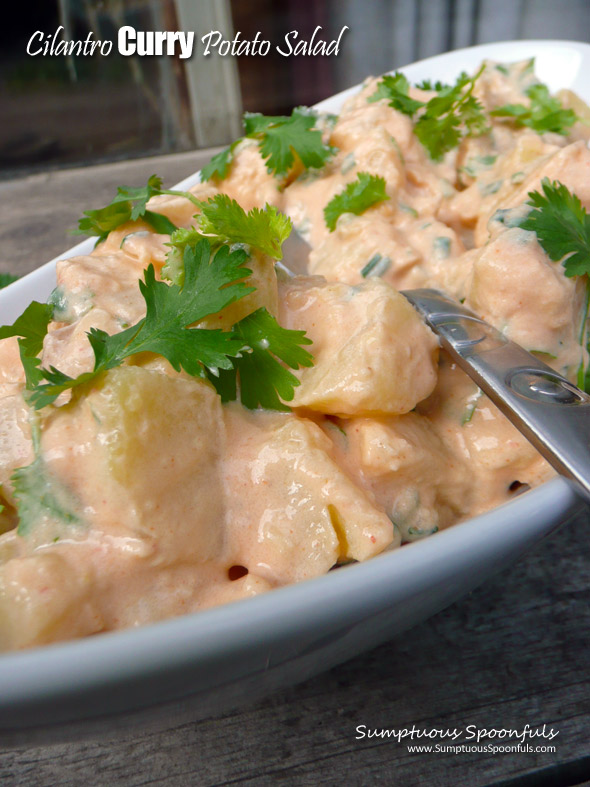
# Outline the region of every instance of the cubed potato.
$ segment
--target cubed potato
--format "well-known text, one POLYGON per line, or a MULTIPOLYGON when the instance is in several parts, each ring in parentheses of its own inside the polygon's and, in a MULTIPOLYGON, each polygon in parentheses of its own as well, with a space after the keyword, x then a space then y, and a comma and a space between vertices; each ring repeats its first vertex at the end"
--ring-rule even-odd
POLYGON ((251 413, 234 404, 225 410, 228 445, 232 447, 225 459, 225 480, 229 492, 226 525, 234 562, 272 583, 283 584, 323 574, 338 562, 352 559, 363 560, 396 543, 391 523, 386 515, 375 508, 368 496, 345 475, 331 457, 332 443, 314 422, 287 415, 261 412, 251 413))
MULTIPOLYGON (((308 240, 312 248, 316 248, 333 234, 325 224, 324 207, 350 183, 356 181, 359 171, 384 177, 386 181, 386 192, 391 199, 377 203, 366 210, 367 217, 382 214, 392 221, 396 208, 398 193, 405 180, 404 168, 400 158, 399 147, 383 127, 374 126, 360 137, 357 147, 348 152, 344 148, 330 161, 320 177, 308 172, 288 186, 284 193, 284 210, 292 219, 295 229, 308 240)), ((338 224, 346 222, 351 214, 339 217, 338 224)))
POLYGON ((71 377, 75 377, 84 372, 89 372, 94 368, 95 356, 87 334, 91 328, 100 329, 111 335, 119 332, 129 325, 121 322, 102 308, 92 308, 71 324, 51 324, 50 329, 45 338, 42 356, 42 366, 47 369, 53 366, 71 377))
POLYGON ((34 458, 29 419, 29 409, 24 401, 22 385, 14 384, 0 384, 0 496, 5 498, 7 502, 13 504, 11 476, 16 468, 30 464, 34 458))
MULTIPOLYGON (((364 172, 384 178, 386 183, 386 193, 394 199, 405 180, 404 167, 399 147, 390 134, 384 127, 377 125, 367 130, 357 142, 352 152, 343 158, 342 151, 337 162, 340 173, 347 176, 342 181, 352 180, 357 177, 359 172, 364 172)), ((337 133, 338 124, 333 135, 337 133)))
POLYGON ((421 286, 425 280, 421 268, 422 256, 408 240, 403 231, 393 224, 391 213, 381 210, 369 212, 358 216, 348 216, 346 220, 340 220, 334 232, 327 234, 323 240, 309 255, 309 274, 323 276, 329 281, 354 285, 363 283, 365 279, 377 276, 399 288, 421 286))
POLYGON ((287 327, 306 331, 313 344, 314 366, 296 372, 302 384, 296 390, 292 405, 325 413, 346 416, 374 414, 398 414, 410 411, 417 403, 429 395, 436 384, 438 341, 406 299, 389 285, 379 280, 369 280, 356 287, 338 283, 326 283, 316 278, 300 278, 285 283, 281 299, 281 323, 287 327))
POLYGON ((460 456, 464 464, 471 494, 460 502, 469 505, 469 516, 474 516, 503 503, 516 492, 523 491, 521 485, 536 486, 554 476, 555 472, 526 439, 490 401, 444 351, 441 358, 438 384, 432 396, 419 407, 456 462, 460 456))
POLYGON ((362 90, 346 102, 333 129, 330 140, 331 144, 346 152, 354 151, 376 128, 382 128, 389 136, 394 138, 403 156, 410 155, 418 150, 419 145, 413 133, 412 121, 408 116, 392 108, 385 99, 375 102, 368 102, 369 98, 376 92, 379 79, 370 79, 365 82, 362 90))
POLYGON ((340 427, 344 434, 342 438, 335 440, 338 461, 358 483, 371 493, 381 509, 386 511, 399 531, 404 542, 418 539, 450 525, 468 513, 473 495, 471 476, 468 467, 459 455, 451 453, 438 436, 427 418, 414 413, 406 415, 376 419, 359 418, 341 422, 340 427))
MULTIPOLYGON (((477 180, 448 200, 442 203, 438 213, 439 218, 458 231, 462 227, 476 227, 475 238, 476 245, 481 245, 487 240, 488 234, 487 226, 489 219, 497 208, 517 204, 514 200, 515 195, 519 195, 523 200, 527 198, 527 191, 523 192, 521 185, 539 166, 541 162, 547 162, 554 153, 559 150, 556 146, 545 142, 537 134, 526 131, 515 136, 510 134, 510 149, 506 151, 473 156, 464 160, 464 166, 477 175, 477 180)), ((473 146, 477 141, 469 140, 473 146)))
POLYGON ((227 175, 223 180, 216 184, 220 192, 227 194, 238 202, 244 210, 248 211, 255 207, 263 208, 268 204, 281 208, 283 196, 280 190, 280 180, 267 171, 265 162, 260 154, 257 142, 251 139, 246 139, 239 144, 234 152, 234 158, 227 175))
POLYGON ((5 383, 17 383, 24 384, 25 380, 25 375, 20 356, 18 340, 15 336, 9 338, 0 340, 0 386, 5 383))
POLYGON ((525 90, 537 82, 534 70, 534 60, 529 59, 512 63, 499 63, 495 61, 485 61, 485 68, 475 84, 474 94, 487 110, 490 111, 506 104, 528 103, 528 99, 525 95, 525 90))
POLYGON ((525 169, 526 177, 515 184, 508 178, 502 182, 502 186, 485 205, 478 218, 474 237, 476 245, 482 245, 488 239, 489 233, 488 222, 498 208, 511 208, 527 201, 529 192, 541 189, 541 182, 545 177, 552 181, 557 180, 566 185, 569 190, 577 195, 586 209, 590 209, 590 152, 585 141, 580 140, 562 148, 553 148, 548 154, 534 159, 531 166, 525 169))
POLYGON ((0 565, 0 651, 19 649, 46 644, 57 640, 87 636, 103 629, 103 623, 100 613, 91 601, 92 575, 89 566, 74 568, 73 563, 64 559, 57 549, 23 557, 15 557, 0 565))
POLYGON ((223 545, 223 493, 219 470, 223 429, 220 400, 213 388, 203 381, 170 376, 138 367, 121 367, 107 373, 83 395, 55 411, 49 418, 42 435, 43 456, 48 470, 76 499, 86 525, 112 538, 113 545, 126 549, 125 540, 138 539, 144 543, 153 563, 166 563, 178 559, 205 561, 214 557, 223 545))
POLYGON ((471 284, 467 292, 467 303, 480 315, 526 349, 543 354, 543 360, 575 382, 578 366, 586 356, 579 339, 586 285, 581 277, 567 278, 562 263, 551 261, 539 244, 534 233, 515 227, 503 231, 477 253, 473 263, 471 284))
POLYGON ((143 277, 144 266, 137 260, 119 251, 112 254, 95 254, 58 261, 57 274, 58 289, 55 296, 57 307, 54 317, 57 321, 71 323, 90 311, 93 307, 102 309, 122 324, 132 325, 145 314, 145 302, 140 292, 138 283, 143 277))
POLYGON ((170 249, 169 245, 170 235, 156 233, 151 226, 144 222, 128 222, 120 227, 110 232, 106 240, 99 246, 97 251, 105 255, 119 255, 121 263, 125 263, 127 259, 133 260, 134 264, 138 264, 143 268, 147 268, 149 264, 153 264, 155 269, 159 271, 165 262, 167 253, 170 249))
POLYGON ((568 109, 573 109, 579 119, 570 131, 570 137, 573 139, 584 139, 588 140, 590 137, 590 106, 574 92, 568 89, 562 89, 557 92, 556 96, 559 100, 564 108, 568 109))

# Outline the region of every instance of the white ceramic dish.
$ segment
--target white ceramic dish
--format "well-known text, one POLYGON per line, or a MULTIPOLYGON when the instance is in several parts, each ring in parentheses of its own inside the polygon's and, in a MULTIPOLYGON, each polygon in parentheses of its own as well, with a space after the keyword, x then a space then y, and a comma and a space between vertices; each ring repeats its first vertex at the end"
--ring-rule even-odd
MULTIPOLYGON (((123 728, 174 724, 184 719, 205 717, 322 671, 381 642, 443 608, 519 556, 535 542, 586 509, 566 481, 558 478, 484 515, 370 561, 334 571, 325 576, 248 600, 138 629, 100 635, 88 639, 0 656, 0 742, 7 745, 118 733, 123 728)), ((509 62, 536 56, 536 74, 554 90, 568 86, 590 101, 590 45, 569 42, 528 41, 483 45, 431 58, 402 69, 413 82, 429 77, 451 82, 461 70, 474 71, 483 58, 509 62)), ((11 323, 32 299, 46 300, 54 286, 55 260, 0 292, 0 323, 11 323)), ((344 100, 358 88, 352 88, 319 104, 320 109, 336 113, 344 100)), ((85 240, 59 258, 90 252, 94 240, 85 240)), ((177 186, 187 188, 198 180, 198 173, 177 186)))

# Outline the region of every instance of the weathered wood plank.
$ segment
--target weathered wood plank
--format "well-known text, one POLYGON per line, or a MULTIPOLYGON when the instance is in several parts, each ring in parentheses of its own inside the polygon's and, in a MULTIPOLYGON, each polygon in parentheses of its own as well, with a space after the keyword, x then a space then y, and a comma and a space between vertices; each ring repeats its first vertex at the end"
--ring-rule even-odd
POLYGON ((0 181, 0 271, 22 275, 33 270, 78 242, 82 238, 69 235, 68 231, 75 228, 83 210, 100 207, 111 201, 119 185, 143 185, 150 175, 156 173, 163 177, 165 185, 169 187, 202 167, 219 148, 178 154, 139 159, 89 167, 47 172, 16 180, 0 181))
MULTIPOLYGON (((245 785, 389 784, 470 787, 511 784, 530 785, 581 784, 590 772, 590 604, 590 545, 587 522, 578 522, 539 546, 515 566, 434 618, 383 646, 317 678, 221 718, 119 741, 41 747, 0 753, 0 783, 3 787, 94 784, 112 787, 155 784, 170 786, 245 785), (558 728, 556 754, 409 754, 405 744, 388 739, 355 740, 356 725, 363 724, 372 729, 409 727, 454 729, 468 726, 521 728, 526 724, 558 728)), ((65 228, 73 225, 83 207, 104 204, 119 183, 139 183, 155 170, 170 184, 197 168, 211 155, 209 151, 54 173, 0 184, 3 212, 0 226, 1 270, 28 271, 68 246, 65 228)))

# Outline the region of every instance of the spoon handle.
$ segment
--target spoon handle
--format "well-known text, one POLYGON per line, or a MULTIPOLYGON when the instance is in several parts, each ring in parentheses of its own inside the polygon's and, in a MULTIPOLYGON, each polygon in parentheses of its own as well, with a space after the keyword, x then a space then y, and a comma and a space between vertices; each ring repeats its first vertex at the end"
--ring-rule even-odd
POLYGON ((544 363, 517 344, 509 340, 493 327, 466 308, 437 290, 429 289, 418 289, 402 292, 438 336, 442 346, 490 399, 560 474, 574 481, 579 491, 590 503, 590 397, 544 363))

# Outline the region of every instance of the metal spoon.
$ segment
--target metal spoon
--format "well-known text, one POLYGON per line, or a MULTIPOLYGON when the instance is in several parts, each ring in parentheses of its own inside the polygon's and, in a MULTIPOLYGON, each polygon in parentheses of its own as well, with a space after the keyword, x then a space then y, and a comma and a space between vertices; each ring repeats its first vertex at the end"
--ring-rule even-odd
MULTIPOLYGON (((590 502, 590 397, 544 363, 462 305, 435 289, 418 289, 402 292, 440 339, 441 345, 501 411, 559 473, 574 482, 582 495, 590 502)), ((285 247, 287 264, 279 264, 281 269, 290 276, 306 270, 310 247, 293 231, 285 247)))

